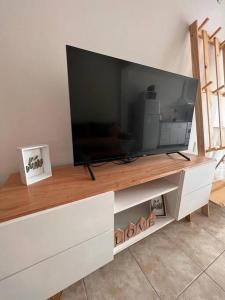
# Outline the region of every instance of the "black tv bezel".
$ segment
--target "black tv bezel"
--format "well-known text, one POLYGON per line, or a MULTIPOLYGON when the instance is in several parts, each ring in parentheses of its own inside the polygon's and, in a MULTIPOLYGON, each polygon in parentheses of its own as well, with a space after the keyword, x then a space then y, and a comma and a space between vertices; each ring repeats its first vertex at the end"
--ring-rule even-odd
MULTIPOLYGON (((73 48, 81 50, 88 52, 105 56, 116 59, 119 59, 129 63, 133 63, 142 66, 151 68, 158 71, 162 71, 169 74, 181 76, 181 77, 194 80, 197 84, 196 89, 196 97, 197 99, 197 91, 199 87, 199 80, 195 78, 176 73, 160 69, 146 65, 133 61, 128 61, 122 58, 120 58, 112 56, 98 52, 96 52, 78 47, 72 46, 67 44, 66 47, 67 72, 68 84, 69 95, 70 109, 70 121, 72 137, 73 159, 74 163, 73 161, 74 166, 89 165, 99 163, 117 161, 129 159, 138 158, 155 155, 159 155, 164 154, 171 153, 188 150, 189 145, 181 147, 176 147, 172 148, 172 146, 167 152, 165 147, 161 149, 156 152, 152 152, 148 151, 138 154, 122 156, 117 156, 99 159, 94 159, 83 161, 76 161, 76 156, 75 152, 76 144, 74 141, 73 134, 72 122, 71 109, 71 97, 70 90, 68 66, 69 65, 67 51, 68 48, 73 48)), ((193 115, 192 118, 192 122, 191 122, 193 125, 193 115)), ((196 104, 196 100, 195 101, 195 106, 196 104)), ((194 116, 194 111, 193 114, 194 116)))
MULTIPOLYGON (((157 151, 157 153, 150 153, 149 151, 145 153, 138 155, 133 155, 119 156, 116 158, 112 158, 93 160, 88 160, 84 162, 75 162, 75 159, 74 162, 74 166, 88 165, 106 162, 118 161, 122 161, 128 159, 132 159, 144 157, 157 155, 174 153, 176 152, 188 150, 188 147, 183 147, 185 148, 173 149, 175 150, 170 149, 170 151, 157 151)), ((73 157, 75 157, 74 152, 75 152, 73 149, 73 157)))

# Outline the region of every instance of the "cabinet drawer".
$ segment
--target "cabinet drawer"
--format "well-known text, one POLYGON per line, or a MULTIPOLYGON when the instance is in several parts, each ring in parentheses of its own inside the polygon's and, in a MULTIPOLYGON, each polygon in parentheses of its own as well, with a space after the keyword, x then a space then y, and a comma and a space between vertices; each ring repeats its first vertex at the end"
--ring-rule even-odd
POLYGON ((1 299, 8 300, 26 300, 30 299, 35 300, 45 300, 56 293, 84 277, 113 259, 113 231, 109 231, 85 242, 66 251, 48 259, 12 276, 0 281, 0 291, 1 299))
POLYGON ((185 169, 184 176, 184 180, 183 184, 182 195, 184 195, 192 192, 200 188, 208 185, 212 183, 215 167, 216 161, 212 161, 206 164, 193 167, 185 169))
POLYGON ((211 189, 211 184, 182 197, 181 198, 180 207, 179 211, 178 220, 182 219, 183 218, 189 214, 200 208, 206 204, 207 204, 209 200, 209 196, 211 189))
POLYGON ((0 224, 0 239, 1 243, 0 260, 0 280, 12 274, 28 267, 58 253, 70 248, 104 232, 113 229, 113 204, 114 192, 109 192, 88 198, 65 205, 50 209, 24 217, 19 218, 12 221, 5 222, 0 224))

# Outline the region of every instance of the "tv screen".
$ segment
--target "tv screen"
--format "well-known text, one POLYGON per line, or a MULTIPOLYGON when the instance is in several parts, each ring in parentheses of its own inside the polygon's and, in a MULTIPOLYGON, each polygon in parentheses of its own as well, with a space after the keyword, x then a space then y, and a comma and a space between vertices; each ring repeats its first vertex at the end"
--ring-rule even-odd
POLYGON ((176 152, 187 149, 189 142, 198 80, 135 63, 85 50, 70 46, 66 46, 67 56, 68 75, 73 143, 74 164, 84 164, 123 159, 153 154, 176 152))

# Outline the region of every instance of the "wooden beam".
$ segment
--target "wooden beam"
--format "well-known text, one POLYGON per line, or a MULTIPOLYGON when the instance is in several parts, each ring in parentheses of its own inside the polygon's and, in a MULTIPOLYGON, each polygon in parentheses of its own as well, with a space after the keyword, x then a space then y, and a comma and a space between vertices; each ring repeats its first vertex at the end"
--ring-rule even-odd
POLYGON ((210 81, 209 82, 205 84, 202 88, 203 91, 207 89, 206 88, 212 84, 214 82, 210 81))
POLYGON ((202 33, 203 35, 203 43, 204 63, 204 71, 206 86, 205 90, 206 94, 207 112, 208 132, 209 143, 209 147, 210 149, 213 145, 213 132, 212 121, 211 102, 211 94, 209 90, 209 86, 211 81, 209 81, 210 74, 209 69, 209 39, 208 34, 204 29, 202 33))
MULTIPOLYGON (((222 95, 224 97, 225 96, 225 92, 219 90, 219 91, 216 92, 220 94, 221 97, 222 95)), ((212 95, 214 95, 216 94, 211 91, 208 92, 212 95)), ((201 92, 204 93, 205 93, 205 89, 204 91, 201 92)))
POLYGON ((218 27, 214 33, 209 37, 209 40, 212 40, 216 35, 222 28, 223 27, 218 27))
MULTIPOLYGON (((222 48, 223 62, 223 66, 224 80, 224 84, 225 82, 225 47, 222 48)), ((225 96, 225 93, 222 95, 225 96)))
POLYGON ((196 122, 197 140, 198 150, 198 154, 202 156, 205 156, 205 152, 204 131, 203 122, 202 101, 201 91, 200 74, 200 69, 199 56, 198 35, 198 24, 196 20, 194 23, 193 23, 189 26, 191 45, 192 67, 193 77, 199 80, 199 83, 197 91, 196 102, 195 106, 196 122))
POLYGON ((222 49, 225 45, 225 39, 224 41, 220 43, 220 48, 222 49))
POLYGON ((217 93, 222 89, 224 88, 224 84, 222 85, 215 90, 211 92, 214 94, 217 93))
MULTIPOLYGON (((201 30, 198 34, 198 37, 201 39, 203 39, 202 31, 201 30)), ((214 45, 214 41, 215 40, 211 39, 209 41, 209 45, 210 43, 213 47, 214 45)), ((224 42, 221 43, 220 41, 220 47, 221 49, 221 44, 224 42)), ((224 46, 224 45, 223 44, 223 46, 224 46)))
POLYGON ((204 20, 198 28, 199 31, 202 29, 209 20, 208 16, 207 18, 204 19, 204 20))
POLYGON ((207 154, 208 152, 212 152, 221 150, 225 150, 225 146, 221 146, 223 147, 214 147, 206 149, 207 154))
MULTIPOLYGON (((220 44, 218 38, 215 37, 214 39, 215 57, 216 72, 216 76, 217 90, 221 86, 221 82, 219 64, 220 46, 220 44)), ((224 139, 222 127, 222 112, 220 94, 218 90, 217 94, 218 111, 219 121, 220 140, 220 147, 223 147, 224 145, 224 139)))

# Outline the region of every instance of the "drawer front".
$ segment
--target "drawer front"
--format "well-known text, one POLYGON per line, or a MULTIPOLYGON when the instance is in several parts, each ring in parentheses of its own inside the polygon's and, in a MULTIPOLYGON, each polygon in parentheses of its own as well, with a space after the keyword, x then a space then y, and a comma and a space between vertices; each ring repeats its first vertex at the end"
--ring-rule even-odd
POLYGON ((211 184, 200 189, 182 197, 181 199, 179 212, 178 219, 179 220, 183 218, 189 214, 200 208, 208 203, 211 189, 211 184))
POLYGON ((31 267, 8 278, 0 281, 0 291, 1 299, 8 300, 45 300, 55 294, 99 268, 113 259, 113 231, 109 231, 68 250, 31 267))
POLYGON ((65 205, 50 209, 34 214, 0 224, 0 239, 1 243, 0 258, 0 280, 4 278, 56 254, 83 242, 102 233, 113 229, 114 224, 113 213, 113 206, 114 192, 109 192, 88 198, 65 205))
POLYGON ((215 165, 216 163, 217 162, 213 161, 206 164, 193 167, 185 169, 183 187, 182 191, 182 195, 184 195, 192 192, 199 189, 200 188, 208 185, 212 183, 213 177, 215 170, 215 165))

